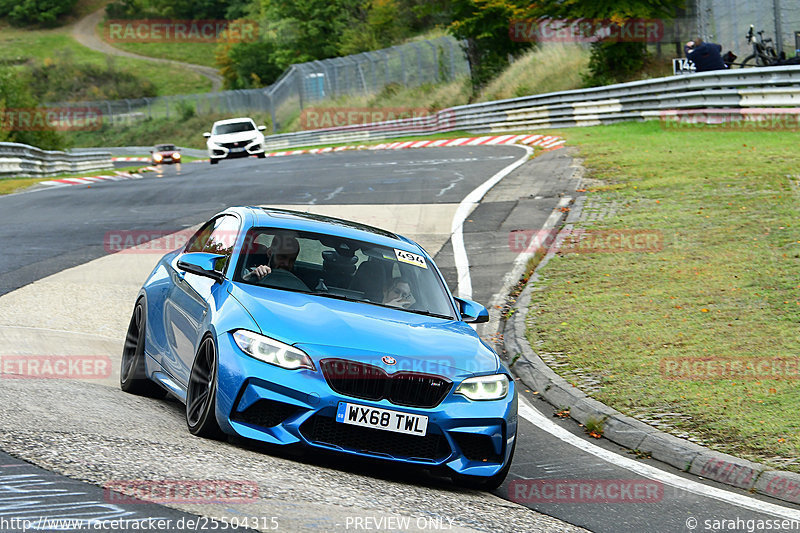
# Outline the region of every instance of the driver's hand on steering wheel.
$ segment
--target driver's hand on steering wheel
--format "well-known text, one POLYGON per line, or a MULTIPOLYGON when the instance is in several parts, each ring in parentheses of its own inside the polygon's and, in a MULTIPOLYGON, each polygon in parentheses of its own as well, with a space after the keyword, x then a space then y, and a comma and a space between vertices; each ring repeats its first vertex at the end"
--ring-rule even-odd
POLYGON ((263 265, 259 265, 249 270, 250 271, 243 276, 243 280, 248 280, 254 278, 260 280, 272 272, 272 270, 269 266, 263 265))

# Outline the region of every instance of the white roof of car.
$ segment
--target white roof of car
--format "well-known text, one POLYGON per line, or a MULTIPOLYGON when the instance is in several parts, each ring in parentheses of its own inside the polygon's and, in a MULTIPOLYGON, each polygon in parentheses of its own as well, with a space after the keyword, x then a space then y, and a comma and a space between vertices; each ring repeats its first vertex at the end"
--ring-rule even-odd
POLYGON ((231 123, 246 122, 254 122, 252 118, 246 117, 239 117, 241 118, 236 118, 221 120, 214 122, 214 125, 218 125, 231 123))

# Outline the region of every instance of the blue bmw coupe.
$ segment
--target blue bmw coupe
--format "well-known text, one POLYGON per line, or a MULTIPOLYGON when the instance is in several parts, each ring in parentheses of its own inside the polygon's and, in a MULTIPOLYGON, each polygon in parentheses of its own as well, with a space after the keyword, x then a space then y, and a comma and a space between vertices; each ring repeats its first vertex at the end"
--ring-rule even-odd
POLYGON ((120 388, 130 393, 162 397, 167 391, 185 403, 188 429, 194 435, 216 439, 228 434, 278 445, 300 444, 310 448, 381 459, 442 471, 463 485, 496 489, 508 474, 515 447, 517 427, 517 393, 509 372, 494 351, 480 339, 470 324, 489 320, 485 306, 452 296, 431 257, 417 243, 391 232, 340 219, 273 208, 239 207, 225 210, 203 225, 181 249, 165 254, 148 278, 136 301, 122 357, 120 388))

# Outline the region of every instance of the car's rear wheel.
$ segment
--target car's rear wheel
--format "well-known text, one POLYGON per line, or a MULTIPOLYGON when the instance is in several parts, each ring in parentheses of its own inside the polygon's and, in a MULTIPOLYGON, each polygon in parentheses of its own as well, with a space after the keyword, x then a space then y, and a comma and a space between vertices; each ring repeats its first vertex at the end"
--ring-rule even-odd
POLYGON ((166 395, 164 389, 146 377, 144 345, 145 347, 146 321, 146 315, 144 303, 144 299, 140 298, 136 303, 128 328, 122 355, 120 374, 120 386, 123 391, 134 394, 158 398, 162 398, 166 395))
POLYGON ((263 152, 258 154, 258 158, 266 158, 266 153, 263 152))
POLYGON ((193 435, 205 438, 220 439, 224 435, 217 422, 215 413, 217 386, 217 359, 215 343, 212 336, 207 336, 201 343, 191 371, 187 390, 186 407, 186 418, 188 429, 193 435))
POLYGON ((510 470, 516 446, 516 437, 509 457, 504 467, 495 475, 488 477, 465 475, 455 475, 453 481, 462 486, 474 489, 491 491, 496 489, 502 485, 510 470))

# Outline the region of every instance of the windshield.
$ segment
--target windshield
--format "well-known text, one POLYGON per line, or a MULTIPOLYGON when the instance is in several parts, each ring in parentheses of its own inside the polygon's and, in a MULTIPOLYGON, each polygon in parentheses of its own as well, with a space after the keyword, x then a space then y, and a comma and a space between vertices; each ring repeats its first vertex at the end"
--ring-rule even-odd
POLYGON ((250 121, 241 121, 243 122, 238 122, 215 125, 211 133, 217 135, 241 132, 252 131, 256 129, 254 124, 250 121))
POLYGON ((157 145, 156 148, 157 151, 175 151, 176 149, 177 148, 173 145, 169 144, 165 144, 161 145, 157 145))
POLYGON ((414 253, 361 241, 356 241, 339 237, 291 230, 264 228, 253 228, 248 232, 233 281, 286 290, 304 292, 330 298, 342 299, 401 309, 410 312, 454 319, 453 309, 448 295, 436 272, 423 256, 414 253))

